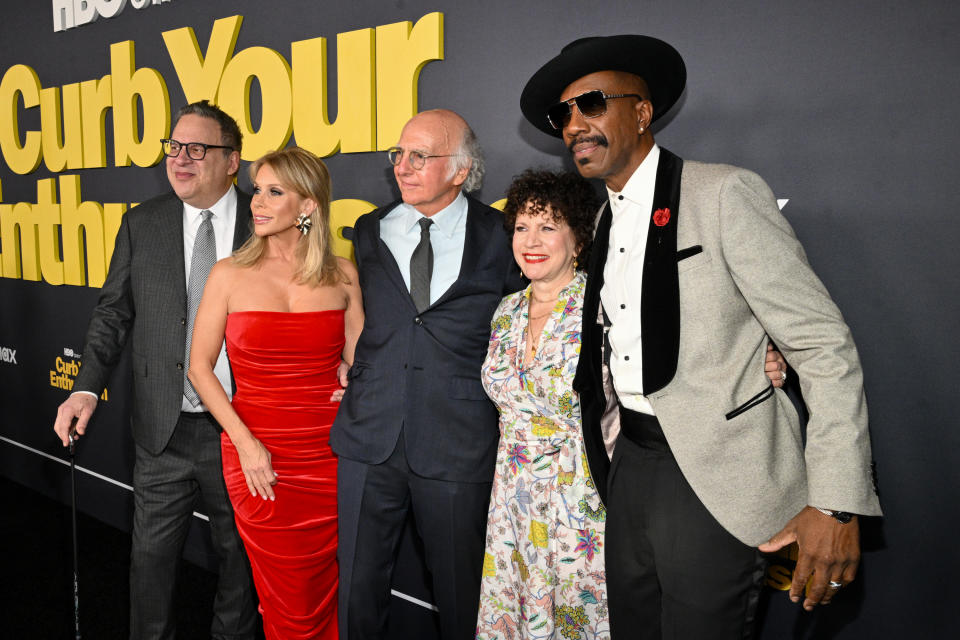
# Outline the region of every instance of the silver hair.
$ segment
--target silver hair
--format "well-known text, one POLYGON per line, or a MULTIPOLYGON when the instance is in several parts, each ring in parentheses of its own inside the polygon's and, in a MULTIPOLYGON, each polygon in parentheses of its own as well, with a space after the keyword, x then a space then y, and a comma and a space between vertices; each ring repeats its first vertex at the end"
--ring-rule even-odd
POLYGON ((455 157, 455 172, 468 166, 470 167, 468 174, 462 186, 463 192, 472 192, 478 190, 482 183, 485 171, 485 164, 482 150, 475 134, 470 127, 466 125, 459 148, 455 157))

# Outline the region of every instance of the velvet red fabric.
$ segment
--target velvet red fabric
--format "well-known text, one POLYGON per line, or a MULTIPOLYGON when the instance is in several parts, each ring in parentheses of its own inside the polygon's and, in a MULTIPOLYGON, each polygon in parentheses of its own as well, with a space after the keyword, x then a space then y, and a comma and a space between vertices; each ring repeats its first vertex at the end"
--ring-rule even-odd
POLYGON ((329 401, 331 395, 339 386, 336 374, 344 343, 344 310, 296 313, 250 311, 229 313, 226 323, 227 350, 236 384, 233 405, 242 421, 270 452, 273 469, 278 475, 274 502, 250 495, 234 446, 224 432, 222 439, 224 477, 234 507, 237 526, 251 563, 267 639, 337 639, 337 540, 336 461, 327 440, 339 403, 329 401))

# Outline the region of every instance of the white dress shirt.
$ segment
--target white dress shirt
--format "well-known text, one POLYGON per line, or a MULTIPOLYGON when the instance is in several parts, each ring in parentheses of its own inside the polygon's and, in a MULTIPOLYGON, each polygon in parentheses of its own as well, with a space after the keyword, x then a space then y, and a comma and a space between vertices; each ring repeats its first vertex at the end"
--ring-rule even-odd
POLYGON ((655 144, 620 192, 608 191, 612 217, 607 258, 603 273, 604 283, 601 289, 601 300, 604 313, 611 323, 608 335, 611 350, 609 364, 614 386, 621 403, 628 409, 653 415, 654 411, 649 401, 643 394, 641 317, 640 312, 644 260, 660 151, 655 144))
MULTIPOLYGON (((236 190, 232 186, 218 202, 208 209, 213 213, 211 220, 214 230, 218 261, 232 254, 232 250, 236 218, 237 199, 236 190)), ((183 202, 183 214, 182 223, 184 247, 185 273, 185 291, 188 285, 194 243, 199 226, 202 221, 202 210, 183 202)), ((229 399, 232 398, 232 384, 229 366, 224 345, 222 345, 214 371, 229 399)), ((196 408, 183 396, 181 410, 185 412, 202 412, 207 410, 202 403, 196 408)), ((98 394, 87 391, 77 391, 76 393, 84 393, 99 398, 98 394)))
MULTIPOLYGON (((209 210, 213 213, 211 220, 214 231, 218 261, 232 255, 237 213, 237 194, 232 186, 209 210)), ((183 242, 185 266, 185 290, 188 285, 194 244, 198 229, 202 221, 202 210, 183 202, 183 242)), ((225 345, 221 345, 220 352, 214 371, 229 398, 232 398, 232 386, 229 365, 226 354, 225 345)), ((182 412, 200 412, 208 410, 202 403, 195 408, 184 396, 182 400, 182 412)))
MULTIPOLYGON (((430 304, 436 302, 458 277, 461 267, 466 231, 468 202, 462 191, 451 204, 429 218, 435 223, 430 226, 430 239, 433 252, 433 268, 430 284, 430 304)), ((420 239, 421 230, 418 221, 425 216, 406 203, 400 203, 381 220, 380 236, 394 257, 408 290, 410 286, 410 259, 420 239)))

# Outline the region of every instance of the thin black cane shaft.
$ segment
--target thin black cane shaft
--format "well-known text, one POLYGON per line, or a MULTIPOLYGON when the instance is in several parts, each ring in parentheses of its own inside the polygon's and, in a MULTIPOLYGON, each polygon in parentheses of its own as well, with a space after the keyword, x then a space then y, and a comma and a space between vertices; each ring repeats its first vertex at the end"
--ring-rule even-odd
POLYGON ((71 487, 72 536, 73 554, 73 606, 74 620, 75 640, 81 640, 79 614, 78 549, 77 518, 76 485, 75 444, 74 436, 71 434, 69 440, 71 487))

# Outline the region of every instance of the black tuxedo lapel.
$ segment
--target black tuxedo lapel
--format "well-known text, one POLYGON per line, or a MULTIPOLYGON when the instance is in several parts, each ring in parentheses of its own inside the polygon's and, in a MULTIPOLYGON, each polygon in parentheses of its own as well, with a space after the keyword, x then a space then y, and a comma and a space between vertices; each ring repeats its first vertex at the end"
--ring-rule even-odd
POLYGON ((641 309, 643 392, 648 395, 661 389, 671 381, 676 372, 679 346, 680 312, 677 261, 677 225, 683 160, 661 147, 647 241, 642 282, 641 309))
POLYGON ((601 499, 605 501, 609 463, 602 432, 601 419, 606 407, 606 397, 603 385, 602 360, 603 354, 604 326, 597 323, 604 268, 607 259, 612 213, 607 201, 601 212, 587 266, 587 282, 584 294, 580 356, 573 384, 580 397, 581 404, 582 428, 590 472, 601 499))
POLYGON ((587 268, 587 283, 584 295, 583 323, 581 337, 582 341, 580 359, 574 381, 574 388, 583 395, 588 389, 599 397, 603 397, 602 382, 602 351, 603 329, 596 321, 599 314, 600 292, 603 285, 603 274, 609 246, 609 234, 612 222, 612 213, 609 202, 605 202, 601 211, 590 252, 587 268))

